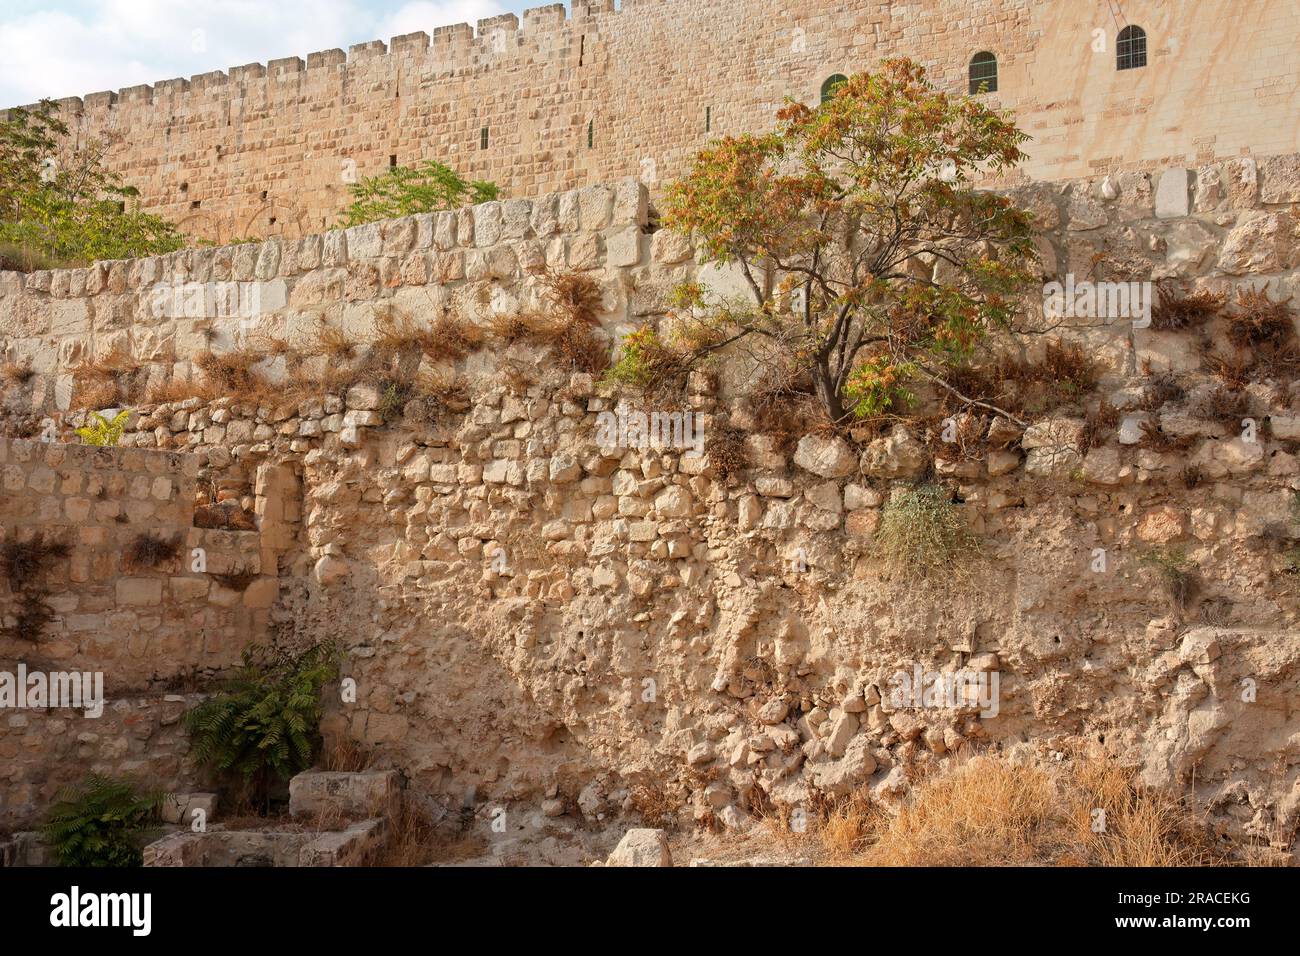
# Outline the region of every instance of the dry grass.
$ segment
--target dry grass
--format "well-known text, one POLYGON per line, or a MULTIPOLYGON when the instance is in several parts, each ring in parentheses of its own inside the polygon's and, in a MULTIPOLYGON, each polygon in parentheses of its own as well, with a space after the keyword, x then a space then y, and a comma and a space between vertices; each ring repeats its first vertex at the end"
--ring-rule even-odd
POLYGON ((209 576, 225 589, 243 593, 259 575, 243 567, 239 567, 225 573, 213 573, 209 576))
POLYGON ((143 366, 126 352, 115 350, 109 354, 78 364, 72 368, 74 379, 74 391, 71 407, 78 410, 96 410, 127 406, 138 391, 136 384, 143 366))
POLYGON ((152 533, 146 532, 137 535, 126 548, 123 555, 123 566, 125 570, 142 570, 156 567, 177 558, 180 553, 179 539, 166 539, 152 533))
MULTIPOLYGON (((950 370, 947 382, 968 399, 984 401, 1017 415, 1038 415, 1064 405, 1076 403, 1095 389, 1099 378, 1097 365, 1080 346, 1068 343, 1049 343, 1045 348, 1042 361, 1034 362, 1007 355, 1000 356, 986 363, 950 370)), ((945 413, 961 402, 952 396, 944 396, 945 413)))
POLYGON ((10 386, 21 386, 27 384, 36 374, 30 359, 18 361, 6 361, 0 364, 0 381, 10 386))
POLYGON ((743 430, 727 425, 714 425, 707 437, 706 450, 709 460, 715 469, 719 480, 728 483, 731 477, 739 474, 749 463, 745 445, 746 441, 746 434, 743 430))
POLYGON ((176 378, 171 378, 163 382, 155 383, 146 390, 143 397, 143 404, 150 405, 181 402, 191 398, 211 398, 216 397, 207 389, 197 383, 176 378))
POLYGON ((223 353, 206 352, 194 359, 194 364, 204 373, 203 387, 216 395, 249 398, 268 397, 276 393, 255 366, 266 357, 247 348, 223 353))
POLYGON ((525 342, 550 350, 564 368, 599 375, 609 366, 609 350, 599 331, 599 315, 602 308, 602 292, 592 277, 577 273, 560 273, 544 271, 538 274, 542 287, 543 310, 494 316, 491 325, 492 338, 503 345, 525 342))
POLYGON ((45 572, 57 561, 68 558, 71 552, 69 543, 38 531, 32 538, 22 541, 10 536, 0 546, 0 577, 7 581, 13 593, 13 622, 2 632, 11 638, 32 642, 38 641, 45 627, 55 615, 47 600, 50 590, 42 579, 45 572))
POLYGON ((1242 420, 1250 415, 1250 395, 1243 390, 1220 384, 1213 389, 1198 396, 1189 409, 1192 415, 1202 420, 1217 422, 1223 425, 1231 431, 1239 430, 1242 426, 1242 420))
POLYGON ((1151 313, 1151 328, 1160 331, 1177 331, 1196 326, 1203 326, 1214 320, 1222 313, 1227 296, 1203 290, 1187 295, 1182 294, 1169 281, 1157 284, 1157 300, 1151 313))
POLYGON ((228 501, 196 506, 193 521, 194 527, 212 529, 249 531, 257 529, 254 517, 240 507, 237 503, 228 501))
POLYGON ((1224 864, 1205 822, 1174 796, 1140 787, 1132 771, 1105 757, 1078 756, 1061 765, 1016 763, 1000 755, 979 755, 919 781, 903 807, 894 815, 859 795, 841 804, 823 818, 815 833, 824 862, 831 865, 903 866, 998 866, 1017 865, 1159 867, 1224 864))
POLYGON ((369 769, 371 759, 364 749, 353 738, 334 735, 330 737, 323 746, 320 758, 323 770, 330 772, 343 772, 358 773, 369 769))
POLYGON ((0 575, 15 590, 23 589, 33 582, 56 561, 67 558, 71 552, 69 543, 42 532, 38 532, 29 539, 23 542, 11 536, 0 545, 0 575))

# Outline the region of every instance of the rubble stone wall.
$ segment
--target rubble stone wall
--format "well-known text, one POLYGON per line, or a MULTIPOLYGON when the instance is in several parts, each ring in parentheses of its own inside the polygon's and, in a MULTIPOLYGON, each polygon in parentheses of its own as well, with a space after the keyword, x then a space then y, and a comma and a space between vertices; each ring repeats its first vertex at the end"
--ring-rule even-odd
MULTIPOLYGON (((1097 391, 1019 424, 990 415, 976 422, 984 449, 966 456, 937 442, 924 420, 853 440, 805 435, 789 447, 755 429, 728 377, 693 376, 683 408, 701 416, 706 453, 698 458, 673 447, 615 447, 599 440, 598 415, 616 410, 621 396, 524 345, 487 349, 454 364, 472 400, 429 421, 379 416, 379 392, 364 383, 310 400, 252 406, 231 398, 137 407, 124 446, 186 450, 198 458, 201 480, 276 481, 302 499, 282 512, 279 598, 269 612, 270 626, 344 644, 357 701, 330 702, 326 734, 360 743, 379 766, 401 770, 414 797, 449 808, 518 803, 595 819, 644 808, 654 794, 680 800, 681 816, 737 824, 769 802, 798 804, 865 785, 881 800, 898 799, 916 771, 974 747, 1064 754, 1079 746, 1103 747, 1140 770, 1145 781, 1194 795, 1231 834, 1267 842, 1294 827, 1300 786, 1293 701, 1300 690, 1300 598, 1285 556, 1295 542, 1300 440, 1293 381, 1248 387, 1249 433, 1201 411, 1210 380, 1197 341, 1222 341, 1219 324, 1175 333, 1102 320, 1059 329, 1056 337, 1084 345, 1102 373, 1097 391), (922 585, 902 578, 875 547, 883 509, 920 481, 942 484, 981 544, 967 573, 922 585), (889 692, 894 675, 915 669, 999 675, 999 705, 897 706, 889 692), (1195 581, 1194 597, 1175 607, 1148 558, 1168 547, 1182 550, 1195 581), (707 445, 723 424, 747 433, 745 467, 724 478, 707 445), (1120 411, 1116 422, 1087 434, 1102 398, 1120 411), (1154 387, 1164 371, 1180 382, 1176 393, 1154 387)), ((667 313, 666 292, 684 277, 726 289, 728 273, 697 265, 686 239, 645 225, 646 192, 629 182, 329 234, 0 280, 0 327, 8 353, 37 359, 27 398, 66 427, 55 393, 75 394, 71 359, 123 342, 162 376, 185 373, 201 342, 228 349, 236 329, 228 320, 160 320, 141 305, 153 283, 178 278, 283 281, 284 305, 258 318, 278 334, 319 315, 364 343, 378 303, 396 303, 422 324, 453 312, 475 323, 534 303, 533 263, 589 272, 605 291, 604 325, 610 336, 667 313)), ((1045 277, 1177 279, 1185 290, 1297 292, 1297 163, 1285 158, 1233 161, 1018 188, 1017 197, 1040 216, 1045 277)))
MULTIPOLYGON (((177 725, 186 691, 237 663, 246 644, 266 639, 270 609, 279 594, 277 554, 258 531, 229 531, 193 526, 200 458, 181 452, 0 438, 0 543, 28 542, 36 535, 68 545, 68 553, 28 580, 0 579, 0 671, 16 679, 20 672, 102 674, 103 712, 92 716, 83 708, 8 705, 1 716, 0 826, 33 822, 60 789, 90 771, 140 774, 171 788, 193 770, 182 763, 186 742, 177 725), (49 619, 36 636, 13 633, 22 595, 33 588, 50 610, 49 619), (143 566, 133 558, 132 544, 143 534, 175 546, 176 555, 143 566)), ((263 513, 282 514, 284 501, 264 496, 258 503, 263 513)), ((264 470, 261 491, 275 493, 274 469, 264 470)))

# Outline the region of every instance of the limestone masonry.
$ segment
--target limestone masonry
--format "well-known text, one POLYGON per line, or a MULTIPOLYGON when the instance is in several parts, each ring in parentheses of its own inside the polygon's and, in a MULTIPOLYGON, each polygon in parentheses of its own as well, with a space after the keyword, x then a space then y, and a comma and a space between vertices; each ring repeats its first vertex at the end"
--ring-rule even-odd
POLYGON ((79 145, 98 138, 113 144, 107 162, 142 192, 144 207, 177 221, 189 235, 215 240, 302 236, 329 228, 346 202, 348 181, 427 158, 446 161, 465 175, 497 181, 512 198, 635 176, 653 187, 681 173, 688 158, 712 136, 768 128, 784 98, 815 103, 827 78, 868 68, 887 56, 907 55, 928 65, 941 88, 965 93, 970 61, 977 52, 993 52, 999 64, 995 102, 1013 109, 1032 140, 1024 173, 1035 180, 1059 180, 1118 170, 1207 163, 1249 154, 1263 157, 1300 150, 1300 92, 1295 81, 1295 0, 1123 0, 937 0, 786 3, 782 0, 627 0, 617 12, 612 0, 573 0, 571 16, 558 4, 480 21, 353 46, 285 58, 62 101, 79 145), (1139 25, 1147 34, 1147 66, 1116 70, 1116 37, 1125 24, 1139 25))
MULTIPOLYGON (((538 306, 542 266, 590 275, 602 288, 601 325, 608 338, 664 313, 669 290, 692 277, 725 291, 730 275, 697 264, 690 240, 651 225, 646 187, 630 180, 309 236, 0 278, 0 350, 38 372, 7 398, 53 420, 60 440, 0 444, 7 522, 75 533, 73 555, 56 570, 57 619, 38 650, 62 665, 108 671, 109 716, 98 724, 63 713, 7 716, 0 820, 29 825, 69 773, 67 760, 196 789, 175 726, 189 675, 211 675, 245 643, 280 632, 343 642, 357 702, 331 705, 324 731, 403 775, 409 798, 439 814, 504 806, 601 825, 663 793, 681 816, 740 828, 765 805, 800 806, 865 785, 886 804, 906 795, 910 773, 971 745, 1051 752, 1083 742, 1105 747, 1154 783, 1192 794, 1228 836, 1268 844, 1296 824, 1300 596, 1278 550, 1300 480, 1297 386, 1249 389, 1244 411, 1260 424, 1254 441, 1205 408, 1212 389, 1192 334, 1101 322, 1059 332, 1099 362, 1099 391, 1029 428, 993 421, 988 453, 966 458, 899 424, 855 452, 845 440, 807 435, 789 448, 753 428, 726 374, 693 377, 687 399, 709 435, 725 424, 747 431, 747 465, 727 478, 713 457, 600 445, 596 420, 615 400, 587 375, 566 373, 525 344, 479 352, 436 369, 464 377, 469 401, 430 420, 382 415, 380 391, 361 385, 299 401, 251 405, 229 398, 136 405, 120 449, 67 447, 82 359, 127 351, 153 384, 199 376, 195 356, 237 348, 243 318, 159 311, 156 289, 244 281, 263 290, 251 333, 297 342, 329 326, 364 351, 389 306, 427 326, 452 313, 478 325, 538 306), (919 589, 885 576, 872 545, 885 502, 925 474, 952 484, 987 551, 974 580, 919 589), (208 545, 214 569, 242 563, 256 574, 243 592, 180 566, 124 577, 112 552, 140 523, 208 545), (889 675, 915 668, 1001 674, 1000 707, 898 708, 886 692, 889 675), (1167 545, 1185 549, 1199 576, 1194 605, 1172 613, 1141 556, 1167 545), (195 483, 257 515, 256 531, 211 533, 185 528, 195 483), (1087 436, 1086 414, 1103 397, 1119 410, 1116 421, 1087 436), (1156 387, 1167 371, 1181 388, 1156 387)), ((1044 276, 1176 278, 1193 290, 1265 289, 1279 299, 1300 294, 1300 157, 1285 154, 1015 188, 1016 199, 1039 216, 1044 276)), ((285 374, 283 355, 268 353, 259 367, 272 381, 285 374)), ((0 640, 4 662, 30 658, 29 646, 0 640)), ((177 854, 219 853, 192 841, 177 854)))

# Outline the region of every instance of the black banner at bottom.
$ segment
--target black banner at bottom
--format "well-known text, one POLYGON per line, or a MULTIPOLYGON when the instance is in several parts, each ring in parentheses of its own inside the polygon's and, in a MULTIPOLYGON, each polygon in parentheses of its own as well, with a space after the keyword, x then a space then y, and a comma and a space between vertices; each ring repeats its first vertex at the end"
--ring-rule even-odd
POLYGON ((596 868, 561 870, 445 868, 412 869, 146 869, 120 870, 0 869, 0 908, 9 941, 45 934, 77 941, 219 943, 292 941, 337 944, 352 939, 376 942, 376 933, 419 932, 431 921, 476 928, 485 943, 590 937, 590 931, 608 925, 616 940, 635 927, 653 939, 656 925, 714 919, 781 932, 780 912, 809 907, 807 918, 790 925, 792 938, 812 920, 823 930, 839 924, 858 937, 864 930, 855 913, 869 920, 873 945, 893 935, 915 941, 918 927, 939 931, 952 920, 978 935, 1001 924, 1017 933, 1054 932, 1071 939, 1136 936, 1152 939, 1193 934, 1224 944, 1257 930, 1282 931, 1296 889, 1294 871, 1285 869, 1012 869, 688 868, 665 871, 596 868))

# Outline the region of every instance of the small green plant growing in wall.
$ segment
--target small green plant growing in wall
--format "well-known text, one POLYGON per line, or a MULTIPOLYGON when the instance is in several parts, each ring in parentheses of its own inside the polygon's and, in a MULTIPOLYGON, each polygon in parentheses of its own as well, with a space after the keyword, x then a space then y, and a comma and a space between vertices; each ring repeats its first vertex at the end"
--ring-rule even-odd
POLYGON ((130 416, 130 410, 120 410, 111 421, 99 412, 92 413, 92 420, 89 425, 75 429, 76 434, 81 438, 84 444, 96 446, 117 446, 125 431, 126 423, 130 416))
POLYGON ((165 794, 158 791, 139 792, 130 781, 91 773, 84 781, 61 792, 58 801, 49 811, 41 831, 62 865, 73 867, 130 867, 142 864, 142 838, 151 826, 160 822, 160 813, 165 794))
POLYGON ((891 568, 906 577, 918 578, 956 571, 961 560, 978 550, 978 540, 947 493, 937 485, 924 485, 897 495, 883 507, 880 525, 876 537, 877 552, 891 568))
POLYGON ((1181 612, 1195 589, 1194 564, 1188 557, 1183 548, 1171 547, 1151 549, 1140 557, 1140 563, 1154 572, 1171 605, 1171 609, 1176 612, 1181 612))
POLYGON ((340 216, 340 227, 347 228, 380 220, 422 213, 448 210, 496 199, 499 191, 495 184, 487 181, 467 181, 446 164, 433 160, 426 160, 414 166, 391 168, 380 175, 349 185, 352 201, 340 216))
POLYGON ((182 722, 190 735, 194 762, 217 772, 233 774, 241 780, 247 796, 255 799, 266 809, 271 782, 285 779, 312 766, 319 744, 320 699, 322 687, 338 675, 338 650, 331 644, 317 644, 298 654, 274 647, 250 647, 244 650, 242 666, 219 693, 188 710, 182 722))

